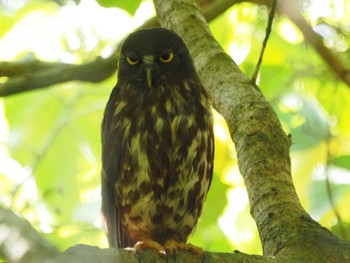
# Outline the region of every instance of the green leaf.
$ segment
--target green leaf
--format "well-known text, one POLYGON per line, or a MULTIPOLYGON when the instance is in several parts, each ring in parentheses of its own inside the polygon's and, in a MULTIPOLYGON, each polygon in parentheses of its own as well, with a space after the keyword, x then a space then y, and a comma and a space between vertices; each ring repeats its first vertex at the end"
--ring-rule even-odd
POLYGON ((98 4, 102 6, 108 8, 112 7, 116 7, 122 9, 126 11, 131 15, 134 15, 136 11, 140 5, 142 0, 138 0, 126 1, 122 0, 118 1, 106 0, 97 0, 98 4))

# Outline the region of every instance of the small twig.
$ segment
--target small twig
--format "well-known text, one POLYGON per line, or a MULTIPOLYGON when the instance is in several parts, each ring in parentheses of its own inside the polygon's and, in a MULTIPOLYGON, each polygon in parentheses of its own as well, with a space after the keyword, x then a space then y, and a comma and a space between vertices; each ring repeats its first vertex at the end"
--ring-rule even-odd
POLYGON ((255 85, 257 77, 260 70, 263 59, 263 57, 267 44, 272 28, 272 25, 275 14, 275 10, 277 5, 277 0, 272 0, 271 10, 270 10, 267 27, 266 28, 266 32, 259 58, 256 66, 255 71, 252 77, 252 81, 255 85))

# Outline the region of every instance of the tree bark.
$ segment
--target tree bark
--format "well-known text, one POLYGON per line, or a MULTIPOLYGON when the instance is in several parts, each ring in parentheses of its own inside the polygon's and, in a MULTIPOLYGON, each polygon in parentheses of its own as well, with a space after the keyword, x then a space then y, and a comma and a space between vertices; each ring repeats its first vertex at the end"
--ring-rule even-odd
POLYGON ((260 237, 262 242, 264 255, 280 257, 306 262, 343 262, 349 260, 350 244, 337 238, 328 230, 322 227, 309 216, 302 207, 296 194, 292 180, 289 150, 291 139, 283 131, 276 115, 257 87, 240 71, 238 67, 214 39, 199 9, 194 0, 154 0, 158 19, 162 26, 174 30, 183 38, 189 48, 195 63, 196 68, 204 85, 208 89, 212 99, 213 106, 223 115, 227 122, 236 147, 239 168, 246 184, 251 208, 251 213, 257 224, 260 237))

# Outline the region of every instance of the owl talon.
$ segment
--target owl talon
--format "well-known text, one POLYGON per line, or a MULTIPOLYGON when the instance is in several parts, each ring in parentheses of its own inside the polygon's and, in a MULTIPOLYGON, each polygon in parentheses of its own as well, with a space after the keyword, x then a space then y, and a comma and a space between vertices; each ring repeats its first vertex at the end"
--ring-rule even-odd
POLYGON ((134 245, 134 249, 137 253, 138 252, 141 250, 148 249, 152 249, 156 250, 157 254, 163 257, 166 257, 166 253, 164 247, 159 244, 159 243, 152 240, 142 240, 144 241, 139 241, 134 245))
POLYGON ((174 240, 169 240, 165 243, 164 247, 167 254, 167 255, 172 256, 176 256, 177 251, 180 250, 184 250, 190 252, 196 256, 204 258, 204 253, 203 249, 194 245, 190 243, 185 244, 187 243, 178 242, 174 240))

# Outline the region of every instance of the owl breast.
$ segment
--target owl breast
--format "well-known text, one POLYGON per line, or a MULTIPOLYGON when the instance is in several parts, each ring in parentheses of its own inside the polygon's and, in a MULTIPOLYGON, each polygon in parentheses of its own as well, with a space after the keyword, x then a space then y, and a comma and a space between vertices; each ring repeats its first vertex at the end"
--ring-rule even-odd
POLYGON ((116 102, 114 115, 113 128, 123 138, 122 149, 122 164, 115 188, 115 197, 118 208, 122 229, 131 244, 140 240, 151 239, 163 244, 170 238, 184 243, 195 226, 200 213, 211 181, 214 151, 211 109, 205 92, 201 86, 191 82, 171 86, 160 85, 142 96, 132 98, 124 96, 122 91, 116 102))

